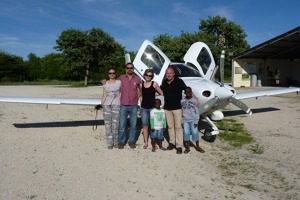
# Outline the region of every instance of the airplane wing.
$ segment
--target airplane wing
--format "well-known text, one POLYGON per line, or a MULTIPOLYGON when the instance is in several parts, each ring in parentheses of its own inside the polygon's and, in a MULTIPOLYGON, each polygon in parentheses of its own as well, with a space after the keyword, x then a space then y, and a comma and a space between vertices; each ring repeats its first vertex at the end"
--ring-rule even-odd
POLYGON ((41 104, 51 104, 58 105, 62 104, 69 105, 90 105, 94 106, 102 103, 100 98, 93 98, 95 99, 89 98, 91 99, 85 98, 61 98, 41 97, 20 97, 0 96, 0 102, 15 103, 22 103, 41 104))
POLYGON ((289 88, 280 89, 270 90, 257 91, 249 92, 237 93, 235 97, 235 98, 239 100, 243 99, 259 97, 265 96, 269 96, 274 95, 288 93, 293 92, 297 92, 297 94, 300 90, 300 88, 295 87, 291 87, 289 88))

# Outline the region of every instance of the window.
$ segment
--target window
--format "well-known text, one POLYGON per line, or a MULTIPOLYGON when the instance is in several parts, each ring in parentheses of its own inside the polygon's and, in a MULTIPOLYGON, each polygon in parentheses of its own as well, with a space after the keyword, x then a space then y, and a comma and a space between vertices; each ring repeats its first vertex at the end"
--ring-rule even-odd
POLYGON ((165 60, 152 46, 148 45, 143 54, 141 58, 142 62, 149 68, 153 70, 156 75, 158 75, 160 72, 165 61, 165 60))

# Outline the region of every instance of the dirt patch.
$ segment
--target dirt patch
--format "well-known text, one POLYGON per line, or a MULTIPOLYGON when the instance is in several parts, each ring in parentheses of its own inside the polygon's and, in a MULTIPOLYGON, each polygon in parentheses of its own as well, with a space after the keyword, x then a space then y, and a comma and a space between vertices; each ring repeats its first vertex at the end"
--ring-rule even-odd
MULTIPOLYGON (((93 131, 95 113, 92 106, 49 105, 48 110, 45 105, 23 104, 0 103, 0 122, 1 126, 0 141, 0 199, 122 199, 126 198, 135 199, 299 199, 300 171, 299 167, 300 161, 299 157, 300 153, 299 137, 300 98, 294 94, 288 94, 272 97, 264 97, 257 100, 249 99, 244 101, 254 112, 252 116, 238 115, 239 111, 233 106, 228 107, 226 111, 231 114, 230 118, 234 118, 243 123, 257 141, 240 149, 233 148, 218 138, 215 143, 207 143, 201 140, 200 144, 206 151, 203 155, 192 149, 188 155, 177 155, 175 151, 169 151, 152 153, 150 148, 144 150, 141 135, 139 139, 137 148, 133 150, 127 146, 122 150, 116 149, 108 150, 106 144, 102 113, 99 113, 97 130, 93 131), (260 148, 260 154, 252 150, 260 148)), ((8 96, 41 96, 91 98, 101 97, 101 87, 75 88, 44 86, 0 86, 0 94, 8 96)))

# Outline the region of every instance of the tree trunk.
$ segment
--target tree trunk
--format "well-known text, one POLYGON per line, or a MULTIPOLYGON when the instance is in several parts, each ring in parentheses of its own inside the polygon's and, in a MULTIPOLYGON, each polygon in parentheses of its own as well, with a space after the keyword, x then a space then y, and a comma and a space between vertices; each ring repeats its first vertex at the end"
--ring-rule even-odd
POLYGON ((89 68, 89 64, 87 64, 85 78, 84 85, 87 86, 88 84, 88 80, 89 68))

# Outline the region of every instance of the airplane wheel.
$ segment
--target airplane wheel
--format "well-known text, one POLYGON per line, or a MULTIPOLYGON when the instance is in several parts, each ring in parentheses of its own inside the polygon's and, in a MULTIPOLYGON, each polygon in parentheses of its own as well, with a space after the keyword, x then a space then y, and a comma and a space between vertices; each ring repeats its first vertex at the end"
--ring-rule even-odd
POLYGON ((217 135, 212 135, 208 132, 205 132, 202 138, 206 141, 211 143, 215 141, 217 137, 217 135))

